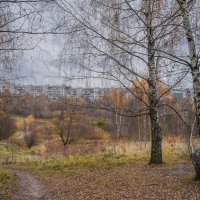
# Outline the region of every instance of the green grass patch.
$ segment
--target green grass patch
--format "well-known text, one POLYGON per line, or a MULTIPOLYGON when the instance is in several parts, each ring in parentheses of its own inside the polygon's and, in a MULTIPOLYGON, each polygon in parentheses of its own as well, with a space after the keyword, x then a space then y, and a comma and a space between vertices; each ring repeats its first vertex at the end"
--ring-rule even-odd
POLYGON ((0 199, 3 200, 7 200, 11 199, 12 195, 13 187, 13 174, 4 170, 1 167, 0 169, 0 199))
POLYGON ((13 176, 12 173, 6 171, 2 169, 0 169, 0 184, 4 184, 9 182, 12 181, 13 176))
MULTIPOLYGON (((14 166, 12 167, 26 168, 37 171, 37 172, 41 171, 45 173, 57 172, 61 172, 72 173, 80 171, 87 169, 91 170, 96 169, 111 169, 117 167, 125 166, 130 164, 136 162, 140 161, 148 163, 150 158, 150 151, 151 147, 150 143, 143 143, 124 141, 117 142, 113 141, 113 142, 105 144, 99 144, 103 147, 97 147, 98 151, 92 151, 87 151, 83 155, 82 146, 80 145, 74 144, 74 146, 69 146, 69 153, 74 151, 70 151, 70 147, 72 150, 78 148, 76 153, 65 157, 61 156, 62 153, 55 155, 46 153, 46 148, 45 144, 38 145, 31 149, 23 148, 19 146, 14 147, 13 143, 5 142, 0 142, 0 163, 9 164, 14 166)), ((183 142, 177 142, 173 143, 165 142, 163 144, 163 157, 164 163, 175 163, 182 160, 189 160, 187 145, 183 142)), ((83 147, 87 146, 88 149, 90 149, 90 145, 84 143, 83 147)), ((96 146, 93 147, 96 150, 96 146)))
POLYGON ((47 160, 31 162, 25 164, 25 167, 27 167, 33 170, 40 171, 52 172, 56 171, 60 172, 67 171, 69 172, 82 170, 87 169, 110 169, 116 167, 123 166, 131 163, 135 160, 134 159, 124 156, 120 156, 116 157, 106 156, 103 154, 90 154, 92 155, 78 156, 71 156, 56 158, 52 158, 47 160))
MULTIPOLYGON (((82 170, 87 169, 111 169, 117 167, 124 166, 135 162, 140 161, 148 163, 150 158, 150 145, 144 145, 137 143, 121 143, 116 145, 111 145, 105 148, 104 151, 96 153, 89 153, 85 155, 70 155, 65 157, 61 156, 51 157, 48 158, 44 156, 35 156, 30 152, 32 151, 36 152, 34 148, 23 153, 18 154, 18 161, 16 166, 21 167, 28 168, 32 170, 47 172, 55 172, 53 171, 61 172, 65 171, 66 172, 70 172, 82 170)), ((182 160, 186 160, 190 159, 186 148, 184 148, 183 144, 177 145, 173 148, 169 145, 165 143, 163 150, 163 157, 164 163, 172 163, 182 160)))

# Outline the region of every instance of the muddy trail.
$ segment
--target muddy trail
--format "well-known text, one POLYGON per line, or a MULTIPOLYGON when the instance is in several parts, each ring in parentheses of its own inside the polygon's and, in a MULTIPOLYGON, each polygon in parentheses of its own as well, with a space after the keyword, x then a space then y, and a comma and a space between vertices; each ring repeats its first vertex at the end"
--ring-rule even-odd
POLYGON ((30 173, 25 171, 13 169, 10 170, 17 178, 16 183, 16 187, 15 189, 16 191, 12 198, 12 200, 55 200, 46 188, 44 183, 30 173))

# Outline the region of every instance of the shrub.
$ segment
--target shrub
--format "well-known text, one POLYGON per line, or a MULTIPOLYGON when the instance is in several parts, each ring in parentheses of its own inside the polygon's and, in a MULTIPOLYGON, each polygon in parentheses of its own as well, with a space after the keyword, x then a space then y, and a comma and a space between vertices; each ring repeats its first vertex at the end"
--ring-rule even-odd
POLYGON ((7 139, 16 131, 16 127, 14 119, 11 118, 10 115, 3 112, 0 112, 0 140, 7 139))
POLYGON ((31 148, 37 144, 37 137, 35 132, 31 132, 29 133, 24 135, 24 140, 28 148, 31 148))
POLYGON ((25 120, 24 123, 23 128, 24 136, 24 140, 28 148, 31 148, 37 144, 37 133, 39 125, 39 124, 35 119, 31 119, 31 121, 28 117, 26 122, 25 120))

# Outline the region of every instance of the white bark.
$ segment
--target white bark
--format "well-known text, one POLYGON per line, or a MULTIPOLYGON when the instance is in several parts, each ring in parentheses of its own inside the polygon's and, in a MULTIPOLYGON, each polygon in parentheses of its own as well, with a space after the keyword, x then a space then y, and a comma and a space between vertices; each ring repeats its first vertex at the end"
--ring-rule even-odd
POLYGON ((195 41, 193 34, 193 32, 191 26, 189 14, 189 6, 187 2, 187 0, 177 0, 178 5, 179 4, 183 20, 183 25, 185 32, 188 44, 189 53, 190 57, 190 64, 189 66, 191 70, 193 80, 194 98, 194 100, 196 109, 197 125, 199 135, 200 133, 200 78, 199 63, 195 41))
POLYGON ((155 42, 153 37, 154 35, 152 24, 153 17, 153 13, 151 9, 152 5, 150 0, 145 0, 144 4, 145 10, 146 30, 148 46, 147 50, 148 58, 148 64, 149 78, 148 82, 149 86, 149 101, 150 117, 151 123, 152 141, 151 158, 150 163, 162 163, 162 140, 161 129, 159 125, 158 112, 158 97, 157 90, 158 92, 157 85, 157 74, 155 62, 155 42))

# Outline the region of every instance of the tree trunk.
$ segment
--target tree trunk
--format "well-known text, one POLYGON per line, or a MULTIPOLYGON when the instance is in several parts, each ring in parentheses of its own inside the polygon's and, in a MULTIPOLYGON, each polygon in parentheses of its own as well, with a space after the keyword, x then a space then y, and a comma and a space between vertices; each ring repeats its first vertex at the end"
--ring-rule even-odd
POLYGON ((64 144, 63 147, 63 156, 66 156, 67 154, 67 144, 64 144))
POLYGON ((192 70, 193 84, 194 96, 194 100, 196 112, 197 126, 198 133, 200 136, 200 76, 199 69, 194 69, 196 70, 192 70))
POLYGON ((156 70, 154 61, 153 61, 151 55, 149 58, 149 101, 150 114, 151 128, 151 146, 151 156, 150 163, 153 164, 161 164, 162 162, 162 138, 161 129, 159 124, 158 113, 158 103, 157 96, 156 77, 156 70))
POLYGON ((147 39, 148 45, 147 49, 148 59, 148 64, 149 78, 148 82, 149 86, 149 108, 150 112, 151 130, 152 140, 150 164, 161 164, 162 162, 162 138, 161 129, 159 125, 158 112, 158 104, 157 83, 157 72, 155 62, 155 43, 153 35, 154 35, 153 30, 152 23, 153 17, 152 6, 152 1, 150 0, 145 0, 145 7, 146 27, 147 39))
POLYGON ((200 181, 200 150, 196 150, 193 154, 192 152, 192 160, 193 164, 196 174, 195 179, 196 181, 200 181))
MULTIPOLYGON (((177 0, 178 3, 180 7, 181 12, 183 19, 183 25, 185 32, 189 50, 190 58, 190 64, 189 66, 191 70, 192 74, 193 84, 194 96, 194 100, 196 111, 196 121, 198 133, 200 136, 200 76, 198 60, 197 51, 195 41, 192 30, 189 17, 189 8, 188 4, 186 0, 177 0)), ((195 150, 192 146, 192 151, 191 156, 196 175, 195 180, 200 181, 200 150, 195 150)), ((192 132, 191 135, 192 137, 192 132)))
POLYGON ((200 76, 198 60, 197 51, 195 41, 192 30, 189 17, 189 8, 188 4, 186 0, 177 0, 178 3, 180 7, 181 12, 183 19, 183 26, 185 31, 186 37, 188 44, 189 51, 190 57, 190 64, 189 66, 191 70, 192 74, 193 83, 194 97, 194 101, 196 110, 196 114, 197 122, 196 120, 198 131, 199 136, 200 134, 200 76))

